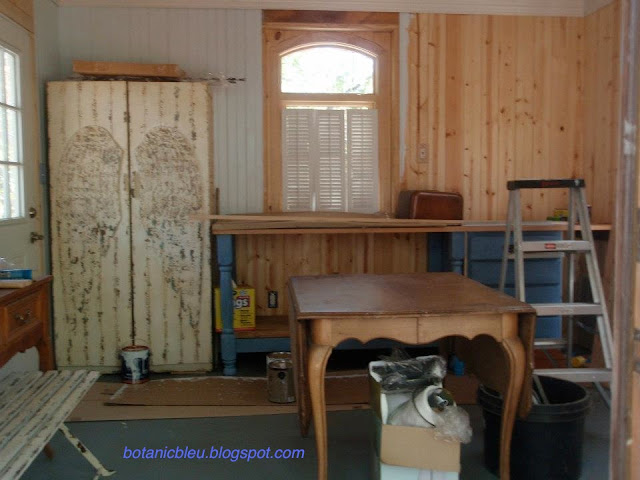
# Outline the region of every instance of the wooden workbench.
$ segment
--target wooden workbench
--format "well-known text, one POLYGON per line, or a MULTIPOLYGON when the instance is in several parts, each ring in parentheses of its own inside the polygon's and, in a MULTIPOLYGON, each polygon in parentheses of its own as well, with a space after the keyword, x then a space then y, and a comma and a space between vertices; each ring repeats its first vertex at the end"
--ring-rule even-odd
MULTIPOLYGON (((224 375, 235 375, 237 350, 235 333, 233 327, 232 275, 234 263, 233 235, 311 235, 334 234, 383 234, 406 233, 426 234, 433 233, 504 231, 504 222, 494 221, 420 220, 387 218, 378 216, 310 214, 300 214, 256 215, 203 215, 193 219, 212 221, 211 231, 216 237, 221 299, 221 314, 223 321, 223 329, 220 335, 221 353, 224 375)), ((533 231, 562 231, 567 229, 567 222, 524 222, 524 230, 533 231)), ((594 231, 609 232, 611 225, 591 225, 594 231)), ((286 326, 286 318, 282 318, 278 325, 286 326)), ((249 340, 255 341, 256 337, 249 340)))

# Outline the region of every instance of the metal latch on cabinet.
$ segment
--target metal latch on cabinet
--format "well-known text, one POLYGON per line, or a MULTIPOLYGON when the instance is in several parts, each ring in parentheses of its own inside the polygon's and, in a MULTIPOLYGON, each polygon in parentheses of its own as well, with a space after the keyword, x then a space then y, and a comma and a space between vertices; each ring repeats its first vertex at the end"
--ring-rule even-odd
POLYGON ((45 236, 36 232, 31 232, 30 235, 30 241, 31 243, 35 243, 37 241, 43 240, 45 236))

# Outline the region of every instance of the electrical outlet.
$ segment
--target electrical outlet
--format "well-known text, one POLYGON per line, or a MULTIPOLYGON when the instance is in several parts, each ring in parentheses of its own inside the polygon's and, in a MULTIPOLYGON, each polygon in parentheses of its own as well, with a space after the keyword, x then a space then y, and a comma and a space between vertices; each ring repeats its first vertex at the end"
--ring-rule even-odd
POLYGON ((278 306, 278 295, 277 291, 269 291, 268 294, 268 308, 277 308, 278 306))
POLYGON ((427 163, 428 159, 428 157, 427 144, 421 143, 423 144, 419 144, 418 153, 418 163, 427 163))

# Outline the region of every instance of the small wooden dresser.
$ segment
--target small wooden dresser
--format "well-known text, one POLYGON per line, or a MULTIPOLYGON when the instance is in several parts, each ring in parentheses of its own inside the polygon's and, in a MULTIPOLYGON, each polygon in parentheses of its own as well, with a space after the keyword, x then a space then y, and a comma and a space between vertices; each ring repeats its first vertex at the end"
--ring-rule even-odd
POLYGON ((52 276, 45 276, 35 281, 29 286, 17 289, 0 289, 0 366, 5 364, 12 356, 33 346, 37 348, 39 355, 39 366, 42 371, 53 370, 54 362, 51 338, 49 331, 50 315, 50 288, 52 276))

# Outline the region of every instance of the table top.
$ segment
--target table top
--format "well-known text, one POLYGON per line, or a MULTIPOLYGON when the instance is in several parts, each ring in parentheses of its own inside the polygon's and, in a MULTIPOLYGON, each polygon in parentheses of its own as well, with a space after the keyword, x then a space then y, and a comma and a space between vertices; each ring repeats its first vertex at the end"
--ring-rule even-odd
POLYGON ((348 274, 292 277, 289 281, 289 288, 293 307, 299 320, 333 317, 377 315, 412 315, 433 316, 458 314, 509 313, 534 313, 535 311, 529 304, 521 302, 512 297, 456 273, 438 273, 396 274, 348 274))
POLYGON ((0 303, 7 303, 30 293, 37 290, 44 284, 51 282, 53 277, 49 275, 46 275, 41 277, 34 279, 33 283, 27 286, 21 288, 9 289, 0 289, 0 303))

